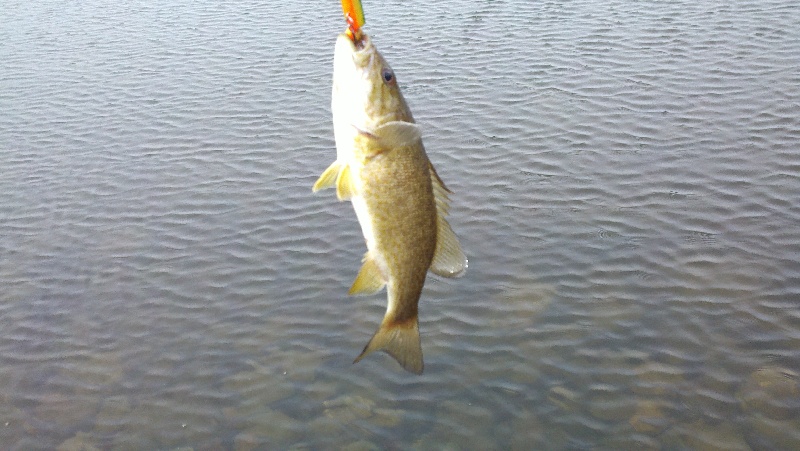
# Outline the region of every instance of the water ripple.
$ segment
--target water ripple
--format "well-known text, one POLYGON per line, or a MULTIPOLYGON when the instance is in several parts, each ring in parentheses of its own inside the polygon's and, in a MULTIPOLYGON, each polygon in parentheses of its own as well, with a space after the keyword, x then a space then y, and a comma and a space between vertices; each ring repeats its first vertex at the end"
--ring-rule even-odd
POLYGON ((800 346, 798 195, 800 188, 797 7, 785 1, 607 3, 599 12, 594 2, 396 2, 367 8, 368 31, 391 63, 423 133, 429 155, 453 193, 451 222, 471 260, 468 276, 454 281, 429 277, 419 306, 426 374, 410 378, 385 354, 351 364, 383 317, 386 296, 347 297, 365 248, 352 208, 329 192, 312 194, 309 187, 335 155, 328 110, 333 42, 343 26, 338 5, 291 2, 280 7, 247 0, 212 4, 180 1, 162 5, 92 2, 76 4, 6 2, 2 24, 0 114, 0 328, 0 441, 11 449, 100 448, 168 449, 332 448, 409 448, 798 449, 800 346))

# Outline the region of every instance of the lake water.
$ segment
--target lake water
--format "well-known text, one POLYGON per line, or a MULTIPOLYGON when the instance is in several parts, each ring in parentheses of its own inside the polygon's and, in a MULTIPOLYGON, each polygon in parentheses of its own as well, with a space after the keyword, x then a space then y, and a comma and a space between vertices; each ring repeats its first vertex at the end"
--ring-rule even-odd
POLYGON ((347 297, 365 248, 352 208, 329 191, 312 194, 311 185, 335 156, 329 105, 334 40, 344 26, 339 2, 188 1, 148 2, 2 0, 0 4, 0 441, 3 449, 377 449, 800 449, 800 9, 794 1, 420 1, 365 2, 366 29, 392 65, 422 130, 430 158, 453 193, 450 219, 471 262, 466 276, 456 281, 429 277, 419 308, 426 373, 412 376, 383 353, 352 364, 385 312, 386 296, 347 297))

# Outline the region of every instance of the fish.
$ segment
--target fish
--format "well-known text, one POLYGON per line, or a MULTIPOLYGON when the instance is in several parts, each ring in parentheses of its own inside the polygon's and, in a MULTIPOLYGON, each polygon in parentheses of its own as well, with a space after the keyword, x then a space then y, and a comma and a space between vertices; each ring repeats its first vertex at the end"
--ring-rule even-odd
POLYGON ((418 305, 428 271, 447 278, 463 276, 468 266, 468 261, 447 219, 450 192, 429 160, 422 142, 422 135, 400 90, 394 72, 365 32, 354 33, 350 30, 337 36, 334 57, 334 71, 331 106, 337 157, 314 184, 313 191, 335 187, 338 200, 348 200, 352 203, 367 246, 360 270, 348 294, 375 294, 385 287, 387 292, 387 309, 381 324, 354 363, 375 351, 384 350, 409 372, 421 374, 424 367, 419 328, 418 305))

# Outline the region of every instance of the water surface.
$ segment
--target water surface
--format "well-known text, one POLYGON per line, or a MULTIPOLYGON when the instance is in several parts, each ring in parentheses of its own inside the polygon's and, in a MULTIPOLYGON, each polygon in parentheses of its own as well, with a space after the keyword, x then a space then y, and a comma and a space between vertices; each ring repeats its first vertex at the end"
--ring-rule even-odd
POLYGON ((382 353, 351 365, 383 317, 385 294, 350 299, 346 294, 366 249, 351 207, 329 191, 313 194, 309 187, 335 156, 329 106, 334 37, 345 27, 338 2, 211 2, 123 3, 94 0, 80 3, 3 1, 0 25, 0 418, 0 441, 7 450, 91 446, 101 449, 371 449, 800 449, 800 64, 800 9, 791 1, 673 2, 509 1, 365 2, 367 30, 392 65, 423 133, 430 158, 454 194, 450 220, 471 260, 462 280, 429 279, 419 307, 426 373, 414 377, 382 353))

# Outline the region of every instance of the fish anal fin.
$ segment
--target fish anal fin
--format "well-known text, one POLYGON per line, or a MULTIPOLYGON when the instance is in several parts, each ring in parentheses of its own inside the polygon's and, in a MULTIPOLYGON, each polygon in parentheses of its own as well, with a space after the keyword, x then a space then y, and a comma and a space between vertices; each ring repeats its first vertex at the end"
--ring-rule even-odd
POLYGON ((378 330, 373 336, 359 356, 353 361, 356 363, 369 354, 378 350, 383 350, 395 359, 405 370, 417 374, 423 374, 423 359, 417 318, 416 316, 408 320, 400 322, 390 322, 384 321, 378 330))
POLYGON ((450 278, 456 278, 462 276, 465 272, 468 266, 468 262, 467 258, 463 252, 456 236, 446 219, 440 212, 437 216, 437 240, 433 260, 431 264, 430 271, 439 276, 450 278))
POLYGON ((363 294, 373 294, 378 292, 385 286, 386 282, 383 275, 374 259, 371 259, 368 252, 363 259, 363 264, 350 289, 348 294, 352 295, 363 294))
POLYGON ((337 196, 338 200, 346 200, 351 198, 355 194, 355 190, 351 175, 350 166, 345 164, 338 173, 338 177, 336 178, 337 196))
POLYGON ((341 168, 341 164, 337 161, 334 161, 322 174, 314 184, 312 190, 314 192, 325 189, 335 186, 341 168))

